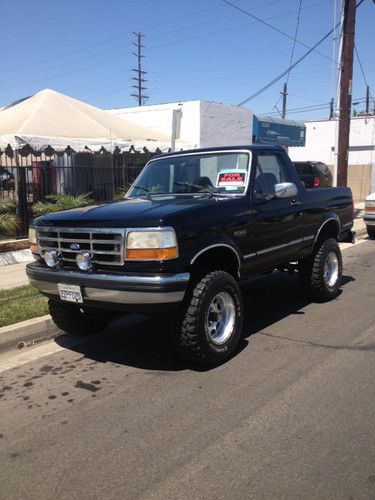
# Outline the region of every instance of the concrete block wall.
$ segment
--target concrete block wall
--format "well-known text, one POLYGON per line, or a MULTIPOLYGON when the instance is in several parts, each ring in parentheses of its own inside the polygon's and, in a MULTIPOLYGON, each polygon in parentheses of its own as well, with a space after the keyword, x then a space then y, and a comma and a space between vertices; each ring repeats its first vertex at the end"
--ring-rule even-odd
MULTIPOLYGON (((372 167, 369 164, 365 165, 348 165, 348 187, 350 187, 352 191, 354 201, 359 202, 364 201, 366 197, 372 190, 371 183, 372 167)), ((333 172, 333 165, 329 165, 331 172, 333 172)))

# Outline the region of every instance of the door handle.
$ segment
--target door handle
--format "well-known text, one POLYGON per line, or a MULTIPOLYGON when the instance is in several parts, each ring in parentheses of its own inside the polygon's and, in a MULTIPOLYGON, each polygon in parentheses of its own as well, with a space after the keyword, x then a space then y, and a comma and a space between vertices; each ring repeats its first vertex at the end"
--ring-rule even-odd
POLYGON ((290 202, 290 205, 294 207, 295 206, 299 206, 303 204, 299 201, 295 200, 294 200, 290 202))

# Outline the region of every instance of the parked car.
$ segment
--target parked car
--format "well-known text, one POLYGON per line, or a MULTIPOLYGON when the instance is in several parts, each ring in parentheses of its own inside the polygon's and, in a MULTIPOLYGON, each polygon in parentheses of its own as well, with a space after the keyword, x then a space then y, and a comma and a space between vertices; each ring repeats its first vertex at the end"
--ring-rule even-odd
POLYGON ((31 248, 37 262, 27 264, 27 274, 31 284, 49 298, 49 310, 54 321, 62 330, 75 334, 92 333, 103 329, 113 316, 115 310, 154 312, 169 311, 173 326, 172 339, 179 353, 193 362, 210 365, 221 362, 233 354, 240 339, 244 310, 240 285, 252 277, 275 270, 299 271, 301 283, 309 297, 321 301, 333 299, 339 294, 342 272, 342 259, 338 241, 352 238, 353 204, 351 191, 347 187, 316 190, 305 189, 285 151, 279 147, 255 145, 242 147, 222 147, 165 154, 150 160, 128 192, 123 201, 50 214, 35 219, 30 229, 31 248))
POLYGON ((375 192, 366 197, 365 204, 365 208, 364 221, 366 225, 367 231, 369 238, 374 239, 375 239, 375 192))
POLYGON ((322 162, 310 161, 299 161, 294 163, 295 167, 300 178, 304 183, 307 188, 313 188, 322 187, 320 188, 332 187, 333 179, 332 174, 328 166, 322 162))

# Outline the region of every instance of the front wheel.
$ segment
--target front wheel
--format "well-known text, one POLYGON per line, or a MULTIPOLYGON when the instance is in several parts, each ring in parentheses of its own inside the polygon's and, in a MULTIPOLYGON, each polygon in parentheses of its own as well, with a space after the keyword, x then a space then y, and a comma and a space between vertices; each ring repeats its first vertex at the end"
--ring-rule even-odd
POLYGON ((181 356, 195 363, 210 365, 217 364, 232 356, 240 339, 243 317, 243 308, 241 292, 237 281, 229 274, 223 271, 215 271, 208 274, 199 281, 184 302, 184 306, 180 318, 178 330, 173 332, 173 336, 176 347, 181 356))
POLYGON ((112 319, 111 312, 91 307, 84 307, 73 304, 69 304, 50 299, 48 302, 49 310, 51 316, 54 322, 61 330, 74 335, 86 335, 93 334, 105 329, 105 328, 112 319))
POLYGON ((367 230, 368 236, 370 239, 375 239, 375 227, 373 227, 367 226, 367 230))
POLYGON ((309 258, 305 259, 299 263, 300 280, 303 287, 308 296, 314 300, 321 301, 328 301, 334 298, 338 295, 342 278, 342 255, 338 244, 335 239, 331 238, 320 244, 309 258))

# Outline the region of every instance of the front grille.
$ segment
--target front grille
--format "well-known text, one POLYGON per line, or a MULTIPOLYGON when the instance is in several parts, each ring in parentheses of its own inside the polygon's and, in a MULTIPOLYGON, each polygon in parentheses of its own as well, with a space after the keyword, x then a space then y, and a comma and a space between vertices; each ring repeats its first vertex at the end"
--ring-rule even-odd
POLYGON ((61 257, 64 263, 75 266, 77 254, 83 251, 89 252, 92 256, 92 262, 101 266, 119 266, 124 264, 124 249, 125 229, 104 229, 59 228, 49 227, 47 228, 37 228, 37 241, 41 251, 55 249, 61 253, 61 257), (71 248, 72 245, 77 245, 77 248, 71 248))

